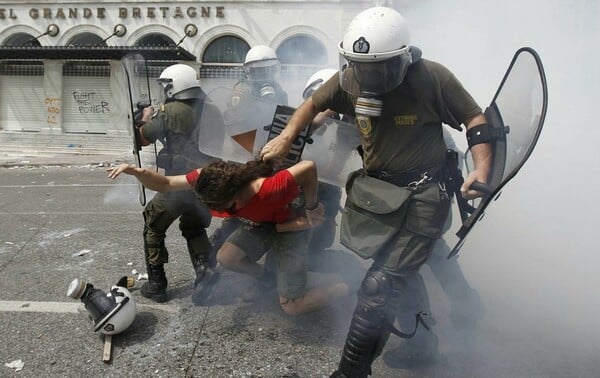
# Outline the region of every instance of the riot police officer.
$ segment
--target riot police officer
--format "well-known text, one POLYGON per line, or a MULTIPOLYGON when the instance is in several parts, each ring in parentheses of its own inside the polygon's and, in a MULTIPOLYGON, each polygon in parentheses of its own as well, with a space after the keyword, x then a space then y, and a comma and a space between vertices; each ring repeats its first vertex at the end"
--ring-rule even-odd
MULTIPOLYGON (((225 123, 229 135, 234 135, 245 131, 257 129, 261 130, 263 127, 271 124, 277 105, 288 105, 288 95, 279 83, 280 63, 275 51, 271 47, 264 45, 258 45, 251 48, 247 53, 243 64, 244 72, 244 77, 234 85, 230 102, 224 113, 225 123)), ((210 240, 217 251, 230 234, 240 225, 240 220, 233 218, 224 220, 211 236, 210 240)))
POLYGON ((346 186, 348 197, 342 218, 340 242, 362 257, 374 260, 363 281, 338 369, 333 376, 344 377, 365 377, 371 373, 371 364, 380 354, 391 332, 409 337, 393 327, 403 291, 409 278, 416 274, 429 256, 436 240, 440 235, 449 210, 450 200, 443 184, 446 148, 442 133, 442 123, 459 129, 465 124, 475 166, 460 189, 464 198, 473 198, 482 195, 470 187, 476 181, 487 183, 493 153, 484 132, 488 127, 481 109, 452 73, 441 64, 421 58, 420 50, 410 45, 410 35, 404 18, 394 9, 383 7, 374 7, 359 13, 351 22, 338 48, 341 56, 339 80, 330 79, 298 108, 281 134, 266 144, 261 154, 265 160, 288 152, 294 138, 315 115, 326 109, 353 115, 361 135, 364 168, 350 175, 346 186))
MULTIPOLYGON (((186 64, 176 64, 166 68, 161 74, 158 80, 164 98, 157 113, 152 107, 144 108, 143 124, 139 129, 142 145, 147 145, 160 139, 164 145, 157 157, 157 165, 165 170, 166 175, 183 174, 194 168, 207 164, 214 159, 201 153, 198 148, 199 128, 200 118, 223 124, 223 118, 218 109, 209 101, 201 88, 196 70, 186 64)), ((211 247, 205 230, 210 224, 211 218, 208 208, 199 201, 192 191, 173 193, 157 193, 146 206, 143 213, 145 224, 143 233, 145 257, 148 271, 148 280, 140 289, 142 295, 157 302, 168 301, 167 290, 168 283, 163 265, 168 262, 168 253, 165 243, 166 232, 172 223, 179 218, 179 227, 183 236, 186 240, 188 252, 196 275, 192 300, 196 304, 201 304, 208 294, 209 289, 218 277, 210 257, 211 247)))

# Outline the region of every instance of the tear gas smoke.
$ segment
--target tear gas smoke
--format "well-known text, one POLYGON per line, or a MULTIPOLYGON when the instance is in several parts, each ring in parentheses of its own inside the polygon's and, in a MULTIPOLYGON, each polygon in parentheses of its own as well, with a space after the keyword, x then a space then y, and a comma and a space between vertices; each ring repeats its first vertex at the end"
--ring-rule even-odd
MULTIPOLYGON (((460 265, 469 284, 479 293, 485 312, 472 337, 473 344, 468 353, 457 352, 464 334, 452 336, 439 326, 440 343, 456 360, 453 365, 460 366, 473 376, 599 376, 600 366, 594 358, 600 351, 600 327, 595 326, 600 310, 600 301, 595 289, 600 283, 597 272, 599 261, 594 233, 600 226, 600 222, 594 212, 595 185, 600 159, 594 144, 600 137, 600 130, 594 125, 590 110, 600 101, 596 92, 600 83, 597 46, 600 41, 600 28, 596 22, 600 13, 600 3, 596 1, 565 2, 561 1, 446 1, 410 2, 399 9, 410 24, 413 44, 423 49, 423 57, 441 62, 453 71, 482 107, 488 106, 515 51, 522 46, 530 46, 538 52, 544 64, 549 90, 548 115, 536 149, 517 177, 505 187, 501 197, 489 207, 483 220, 476 225, 460 252, 460 265)), ((440 320, 446 308, 430 293, 434 314, 440 320)), ((459 146, 466 147, 464 136, 455 134, 459 146)), ((451 243, 456 240, 451 233, 445 237, 451 243)), ((456 216, 452 230, 459 229, 456 216)))

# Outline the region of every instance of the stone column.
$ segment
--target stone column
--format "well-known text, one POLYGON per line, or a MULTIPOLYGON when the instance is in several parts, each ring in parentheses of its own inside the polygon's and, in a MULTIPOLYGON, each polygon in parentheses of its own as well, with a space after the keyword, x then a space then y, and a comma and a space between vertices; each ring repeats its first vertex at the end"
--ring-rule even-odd
POLYGON ((45 93, 46 123, 39 132, 53 134, 63 134, 62 123, 63 83, 63 69, 64 61, 60 60, 44 60, 44 91, 45 93))

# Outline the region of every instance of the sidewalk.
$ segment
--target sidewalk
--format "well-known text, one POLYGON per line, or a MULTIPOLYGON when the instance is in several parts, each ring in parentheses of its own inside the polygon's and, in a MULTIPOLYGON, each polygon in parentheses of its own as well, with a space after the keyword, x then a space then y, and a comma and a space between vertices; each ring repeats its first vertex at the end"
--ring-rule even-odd
MULTIPOLYGON (((118 137, 102 135, 71 134, 47 135, 36 133, 0 131, 0 167, 40 166, 87 165, 107 165, 114 162, 134 162, 131 141, 128 137, 118 137)), ((142 161, 147 164, 155 161, 153 146, 148 146, 142 150, 142 161)))

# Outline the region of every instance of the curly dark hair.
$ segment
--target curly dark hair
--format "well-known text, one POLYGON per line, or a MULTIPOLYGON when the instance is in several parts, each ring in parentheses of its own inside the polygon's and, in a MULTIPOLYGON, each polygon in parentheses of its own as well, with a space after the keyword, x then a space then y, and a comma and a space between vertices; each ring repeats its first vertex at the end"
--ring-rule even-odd
POLYGON ((272 176, 274 173, 274 166, 272 162, 267 162, 257 159, 248 162, 244 164, 228 161, 217 161, 210 164, 202 169, 199 178, 196 183, 195 190, 199 197, 209 208, 217 210, 223 210, 226 203, 230 201, 238 191, 242 189, 252 181, 258 178, 272 176))

